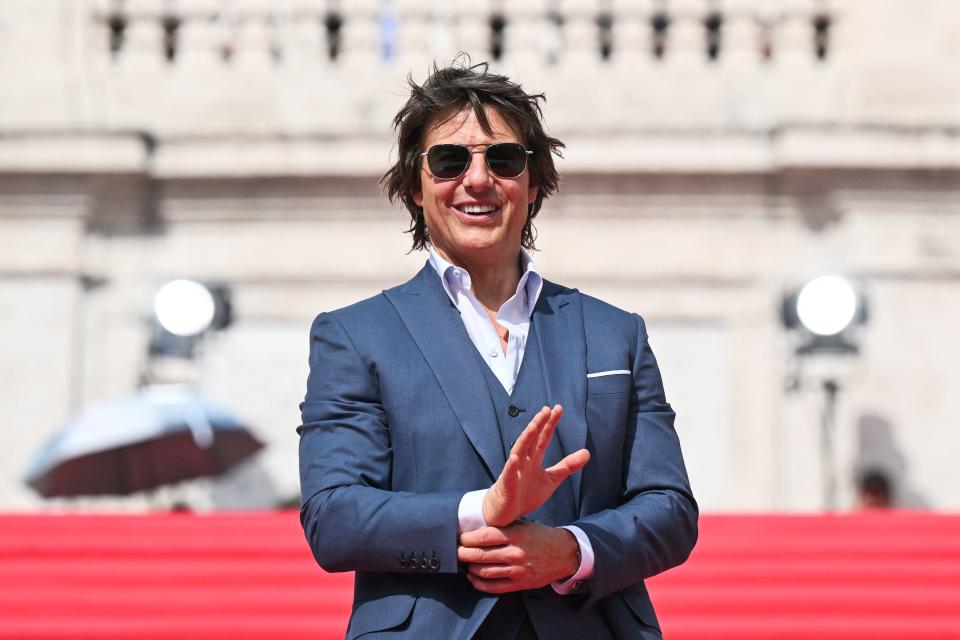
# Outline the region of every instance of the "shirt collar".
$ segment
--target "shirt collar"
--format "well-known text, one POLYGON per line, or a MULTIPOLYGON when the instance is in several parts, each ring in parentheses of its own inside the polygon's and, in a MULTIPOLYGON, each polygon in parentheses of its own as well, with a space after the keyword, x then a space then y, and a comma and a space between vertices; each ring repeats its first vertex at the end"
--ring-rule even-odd
MULTIPOLYGON (((470 276, 466 269, 457 267, 444 259, 434 250, 433 246, 428 244, 429 262, 440 278, 444 289, 453 304, 457 306, 457 295, 461 289, 469 289, 471 285, 470 276)), ((520 258, 521 276, 517 286, 517 293, 524 292, 526 300, 526 317, 530 317, 536 305, 543 287, 543 279, 531 257, 525 249, 520 248, 520 258)))

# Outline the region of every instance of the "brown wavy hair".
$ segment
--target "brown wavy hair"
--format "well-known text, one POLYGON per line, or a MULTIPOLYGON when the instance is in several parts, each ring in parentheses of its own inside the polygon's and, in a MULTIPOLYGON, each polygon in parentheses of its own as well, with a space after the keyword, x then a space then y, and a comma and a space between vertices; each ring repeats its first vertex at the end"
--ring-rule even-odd
POLYGON ((546 99, 543 94, 529 94, 505 76, 489 72, 487 63, 472 64, 468 56, 463 54, 456 57, 450 66, 439 68, 435 63, 429 77, 419 86, 408 74, 411 95, 392 121, 398 136, 398 160, 379 180, 391 202, 401 201, 410 213, 411 223, 407 232, 412 234, 412 250, 424 249, 429 237, 422 208, 414 202, 413 194, 421 190, 421 155, 428 132, 467 109, 472 109, 484 133, 494 135, 485 111, 486 107, 494 108, 505 121, 521 135, 525 146, 534 153, 528 159, 529 183, 539 188, 534 202, 529 205, 527 219, 522 231, 521 244, 525 249, 534 249, 536 233, 533 222, 546 197, 557 191, 559 178, 553 159, 554 154, 561 158, 562 141, 546 134, 542 122, 542 113, 539 102, 546 99))

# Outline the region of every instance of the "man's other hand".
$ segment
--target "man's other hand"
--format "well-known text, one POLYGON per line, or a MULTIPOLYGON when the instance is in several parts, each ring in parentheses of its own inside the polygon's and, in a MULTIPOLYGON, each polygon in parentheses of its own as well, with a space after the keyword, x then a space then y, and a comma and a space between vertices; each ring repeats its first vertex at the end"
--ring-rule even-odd
POLYGON ((482 511, 487 526, 504 527, 514 522, 520 517, 533 512, 548 500, 554 491, 564 480, 587 464, 590 458, 589 450, 582 449, 570 454, 548 469, 542 467, 544 455, 551 440, 563 411, 559 404, 552 408, 544 407, 533 418, 512 447, 510 455, 500 476, 483 498, 482 511))
POLYGON ((579 545, 576 538, 569 530, 522 521, 504 528, 487 527, 462 534, 457 552, 458 561, 467 565, 467 577, 477 590, 493 594, 539 588, 556 581, 571 577, 579 568, 579 545))

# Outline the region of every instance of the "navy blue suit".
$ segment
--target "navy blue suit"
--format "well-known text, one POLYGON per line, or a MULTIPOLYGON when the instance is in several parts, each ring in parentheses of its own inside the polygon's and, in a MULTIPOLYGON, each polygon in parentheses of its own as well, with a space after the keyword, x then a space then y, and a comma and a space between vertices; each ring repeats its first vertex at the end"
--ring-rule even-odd
POLYGON ((564 405, 550 459, 587 447, 591 454, 590 464, 567 480, 533 519, 550 525, 575 524, 588 535, 595 554, 594 575, 577 595, 559 596, 548 587, 522 593, 523 603, 539 636, 554 638, 593 638, 601 628, 613 638, 659 638, 661 633, 643 579, 684 562, 696 542, 697 516, 669 406, 642 319, 579 292, 546 281, 532 317, 525 356, 512 397, 508 397, 481 360, 435 271, 428 264, 409 282, 351 306, 318 316, 311 327, 310 368, 300 427, 301 520, 314 557, 327 571, 356 571, 354 605, 347 638, 470 638, 498 600, 471 587, 457 562, 458 506, 464 492, 490 487, 504 467, 510 430, 517 432, 542 405, 564 405), (508 402, 525 408, 513 425, 502 405, 508 402), (625 369, 629 374, 588 377, 588 373, 625 369))

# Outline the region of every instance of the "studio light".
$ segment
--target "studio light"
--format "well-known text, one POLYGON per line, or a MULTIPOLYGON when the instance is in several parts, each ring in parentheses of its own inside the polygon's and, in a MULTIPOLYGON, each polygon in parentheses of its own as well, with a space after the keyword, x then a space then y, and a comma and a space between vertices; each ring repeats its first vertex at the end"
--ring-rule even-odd
POLYGON ((202 337, 210 331, 223 329, 232 322, 232 310, 229 288, 221 284, 203 283, 188 279, 176 279, 165 284, 158 289, 154 297, 152 311, 152 335, 150 343, 150 355, 192 358, 202 337))
POLYGON ((785 327, 798 335, 797 353, 833 352, 837 353, 856 352, 858 347, 853 335, 858 327, 867 322, 867 307, 865 297, 860 289, 847 279, 836 275, 826 275, 812 279, 801 287, 785 295, 782 302, 782 321, 785 327))
POLYGON ((812 333, 822 336, 836 335, 848 327, 855 318, 858 300, 853 287, 847 280, 837 276, 821 276, 807 283, 799 292, 796 303, 797 314, 801 323, 812 333))
POLYGON ((186 337, 198 335, 210 327, 215 313, 215 304, 213 296, 208 288, 196 281, 184 279, 179 279, 167 283, 158 290, 154 300, 154 312, 157 320, 162 328, 177 336, 186 337))

